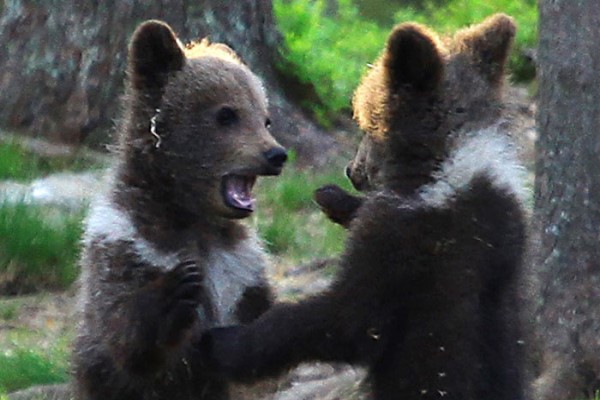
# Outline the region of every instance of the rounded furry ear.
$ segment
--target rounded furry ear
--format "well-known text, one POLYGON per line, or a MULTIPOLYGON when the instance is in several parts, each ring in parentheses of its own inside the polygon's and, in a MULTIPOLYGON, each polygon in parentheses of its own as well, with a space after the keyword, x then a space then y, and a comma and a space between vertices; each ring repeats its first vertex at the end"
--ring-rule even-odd
POLYGON ((422 25, 411 23, 404 23, 395 27, 389 35, 383 58, 383 64, 386 69, 391 86, 396 90, 402 87, 406 87, 422 91, 429 91, 438 86, 443 74, 443 61, 437 36, 422 25))
POLYGON ((164 85, 166 81, 166 74, 181 69, 185 63, 185 57, 183 49, 171 27, 162 21, 154 20, 149 20, 138 26, 132 37, 129 48, 128 61, 129 75, 134 87, 141 89, 146 88, 160 87, 164 85))
POLYGON ((476 66, 482 74, 490 83, 495 84, 501 83, 505 67, 516 32, 516 26, 513 18, 504 14, 495 14, 485 20, 481 23, 460 31, 455 35, 455 39, 463 51, 467 51, 473 55, 476 66))

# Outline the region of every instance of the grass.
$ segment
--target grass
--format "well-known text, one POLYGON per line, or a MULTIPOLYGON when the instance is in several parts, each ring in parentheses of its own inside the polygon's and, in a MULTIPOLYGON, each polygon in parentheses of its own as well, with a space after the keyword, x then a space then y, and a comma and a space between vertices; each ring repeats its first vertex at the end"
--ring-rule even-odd
POLYGON ((317 103, 308 105, 320 121, 326 125, 338 112, 349 109, 351 95, 366 67, 366 64, 374 59, 382 47, 385 33, 376 23, 361 18, 350 0, 340 0, 337 15, 333 17, 326 14, 327 1, 323 0, 274 0, 274 11, 279 27, 283 34, 285 42, 282 54, 284 62, 278 66, 284 71, 296 77, 300 82, 313 88, 318 99, 317 103))
MULTIPOLYGON (((40 288, 61 289, 68 287, 76 277, 77 270, 75 265, 79 244, 81 214, 70 214, 21 202, 16 203, 0 202, 0 294, 21 293, 40 288)), ((68 378, 68 351, 69 335, 60 334, 60 338, 53 337, 49 325, 40 329, 14 329, 0 330, 0 396, 0 400, 7 399, 6 393, 33 385, 63 382, 68 378)), ((25 150, 15 142, 1 141, 0 146, 0 180, 28 181, 64 169, 81 169, 85 164, 71 157, 43 157, 25 150)), ((26 313, 22 298, 0 298, 0 324, 18 327, 20 314, 26 313)))
POLYGON ((26 181, 45 176, 51 173, 66 170, 77 171, 85 169, 90 167, 89 163, 76 155, 70 156, 50 157, 42 156, 26 150, 17 143, 9 140, 0 142, 0 180, 7 180, 26 181))
MULTIPOLYGON (((23 293, 42 288, 47 289, 64 289, 74 281, 77 275, 76 261, 78 252, 81 229, 82 212, 71 213, 51 208, 28 204, 23 201, 14 203, 0 200, 0 293, 7 294, 23 293)), ((0 144, 0 180, 29 181, 56 172, 66 170, 77 170, 96 167, 88 161, 76 156, 45 157, 26 150, 14 140, 2 140, 0 144)), ((0 317, 4 318, 11 313, 7 310, 0 310, 0 317)))
POLYGON ((81 230, 82 213, 67 214, 63 213, 53 216, 48 208, 22 203, 0 203, 0 292, 15 294, 41 288, 52 289, 63 289, 69 286, 76 278, 78 271, 76 266, 81 230))
MULTIPOLYGON (((315 93, 317 99, 306 105, 324 126, 330 125, 338 113, 349 113, 351 96, 368 64, 375 59, 383 47, 387 36, 393 24, 385 26, 363 17, 352 0, 337 0, 334 12, 328 0, 274 0, 274 11, 278 25, 284 37, 284 44, 281 50, 282 60, 278 66, 285 74, 293 76, 315 93)), ((496 12, 504 12, 515 17, 519 26, 515 47, 510 63, 514 78, 520 82, 533 79, 533 69, 522 55, 522 49, 534 47, 537 39, 537 6, 535 0, 450 0, 442 3, 427 1, 421 2, 421 8, 402 7, 388 11, 394 15, 393 23, 412 21, 423 23, 442 33, 451 33, 461 28, 477 22, 496 12)))
POLYGON ((281 177, 274 179, 262 179, 257 190, 259 205, 255 223, 261 236, 266 243, 268 251, 293 263, 304 262, 320 258, 328 258, 339 254, 343 248, 344 241, 346 236, 344 229, 328 220, 313 201, 313 191, 324 184, 334 183, 351 191, 350 183, 343 175, 340 167, 338 172, 332 169, 327 171, 304 170, 297 168, 292 161, 284 170, 281 177))
POLYGON ((48 384, 66 382, 69 375, 69 344, 72 338, 72 334, 65 334, 61 332, 61 338, 52 337, 50 341, 47 332, 41 333, 23 329, 14 331, 0 339, 2 345, 0 355, 0 393, 7 393, 35 385, 48 384), (43 346, 39 343, 48 343, 43 346))
POLYGON ((16 304, 12 303, 8 303, 4 304, 5 303, 0 302, 0 320, 7 321, 15 320, 18 315, 19 310, 19 306, 16 304))
POLYGON ((66 367, 55 363, 52 358, 31 349, 19 349, 17 350, 0 353, 0 387, 4 388, 7 392, 13 391, 34 385, 66 382, 68 375, 66 367))

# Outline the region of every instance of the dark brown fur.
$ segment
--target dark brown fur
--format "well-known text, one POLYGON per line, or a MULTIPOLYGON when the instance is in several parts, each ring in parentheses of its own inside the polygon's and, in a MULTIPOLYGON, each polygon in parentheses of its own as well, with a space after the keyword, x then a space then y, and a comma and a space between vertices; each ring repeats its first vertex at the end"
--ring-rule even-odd
POLYGON ((81 298, 82 316, 74 351, 75 392, 79 400, 203 399, 224 400, 229 398, 229 384, 210 376, 195 346, 203 330, 220 324, 250 322, 271 306, 272 294, 264 276, 264 255, 254 233, 238 221, 252 212, 249 190, 257 175, 278 175, 285 161, 286 154, 270 134, 266 96, 259 81, 227 46, 204 41, 183 49, 168 25, 158 21, 148 21, 135 30, 129 50, 127 91, 124 102, 124 117, 119 126, 119 156, 108 192, 92 204, 87 223, 82 259, 81 298), (244 184, 231 186, 231 176, 244 184))
POLYGON ((202 342, 212 354, 212 362, 228 379, 251 380, 277 373, 304 360, 342 361, 367 366, 374 399, 518 400, 523 398, 517 283, 525 242, 524 182, 520 178, 520 168, 509 141, 510 123, 502 123, 501 89, 503 70, 515 31, 513 19, 499 14, 476 26, 458 33, 452 41, 443 42, 437 35, 417 24, 403 24, 392 30, 383 54, 358 87, 354 100, 355 116, 366 134, 353 161, 349 164, 348 174, 356 189, 368 191, 366 198, 356 198, 333 186, 317 191, 316 199, 332 219, 349 227, 349 237, 337 277, 329 290, 298 303, 278 304, 249 325, 210 330, 202 342))

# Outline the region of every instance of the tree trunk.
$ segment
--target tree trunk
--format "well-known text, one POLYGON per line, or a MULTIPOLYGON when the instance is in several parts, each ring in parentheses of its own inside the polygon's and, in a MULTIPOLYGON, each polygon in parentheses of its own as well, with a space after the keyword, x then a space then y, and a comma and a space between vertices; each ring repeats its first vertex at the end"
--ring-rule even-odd
POLYGON ((538 292, 536 315, 542 352, 541 375, 535 383, 535 398, 541 400, 553 399, 568 400, 594 396, 594 390, 600 390, 600 40, 600 10, 597 0, 542 0, 540 4, 539 79, 539 110, 538 121, 540 134, 536 164, 535 211, 539 237, 539 249, 536 265, 538 292))
POLYGON ((280 37, 275 25, 270 0, 238 0, 234 1, 208 0, 197 1, 189 0, 130 1, 108 0, 100 2, 65 0, 4 0, 0 22, 0 35, 3 44, 0 48, 0 126, 55 140, 72 143, 105 143, 119 111, 117 99, 122 91, 128 40, 135 27, 144 20, 152 18, 161 19, 169 23, 183 40, 187 41, 209 36, 212 41, 222 41, 232 46, 263 80, 271 99, 274 135, 285 145, 297 148, 300 156, 314 153, 323 154, 323 150, 331 147, 332 140, 315 126, 294 103, 291 93, 284 92, 280 77, 273 66, 278 56, 280 37))

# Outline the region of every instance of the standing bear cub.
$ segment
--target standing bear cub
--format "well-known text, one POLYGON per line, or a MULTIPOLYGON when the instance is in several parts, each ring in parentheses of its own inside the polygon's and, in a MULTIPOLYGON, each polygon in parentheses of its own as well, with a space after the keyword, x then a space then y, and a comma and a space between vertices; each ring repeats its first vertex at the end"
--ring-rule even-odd
POLYGON ((75 394, 79 400, 207 399, 220 400, 230 399, 227 382, 210 376, 201 362, 197 344, 203 331, 213 326, 251 322, 271 306, 272 295, 264 275, 265 258, 255 234, 237 221, 253 213, 254 201, 251 191, 258 175, 279 175, 286 159, 286 152, 269 133, 269 118, 265 93, 259 81, 228 46, 203 41, 183 48, 169 26, 159 21, 148 21, 139 26, 133 35, 129 48, 124 117, 119 127, 119 155, 108 192, 92 204, 85 228, 81 284, 81 319, 74 351, 75 394))
POLYGON ((367 366, 370 391, 374 399, 514 400, 523 399, 516 280, 524 252, 526 218, 524 174, 510 140, 511 124, 504 116, 501 95, 505 66, 515 32, 512 18, 496 14, 479 25, 458 32, 452 40, 444 41, 423 26, 407 22, 392 30, 383 53, 357 88, 353 103, 356 120, 366 134, 346 172, 357 189, 369 192, 365 198, 356 198, 331 185, 317 192, 317 199, 331 218, 349 228, 349 237, 336 280, 328 290, 298 303, 278 304, 249 325, 212 329, 201 342, 210 363, 226 378, 247 381, 274 374, 300 362, 311 360, 340 361, 367 366))

